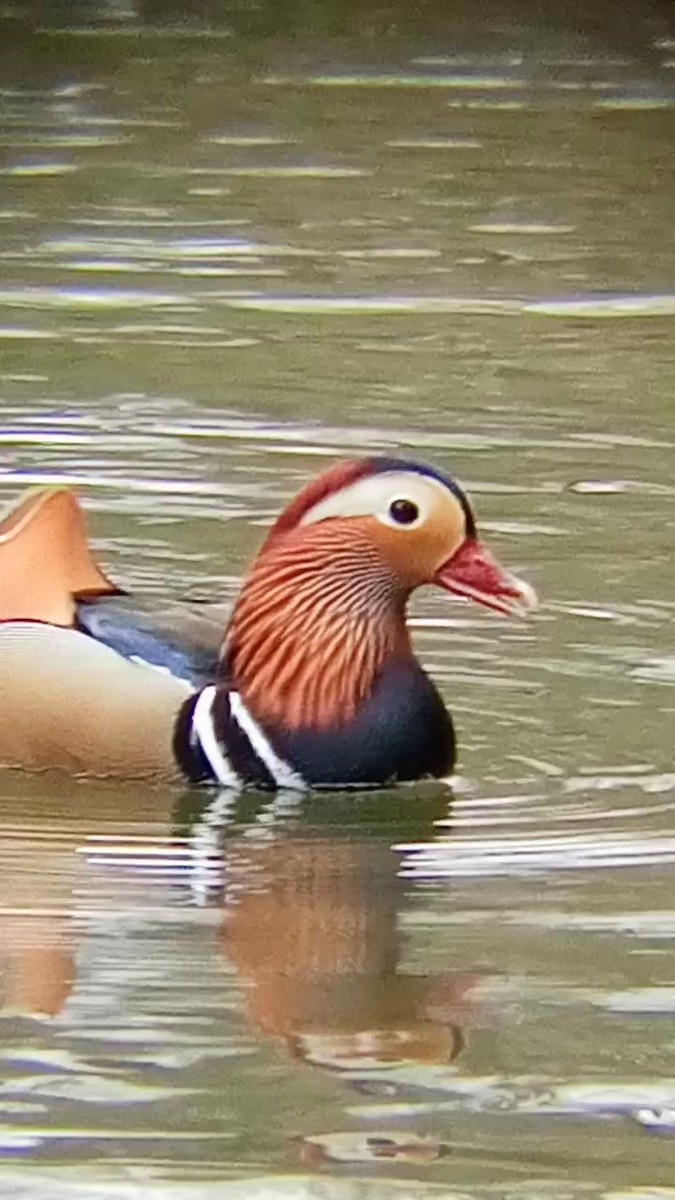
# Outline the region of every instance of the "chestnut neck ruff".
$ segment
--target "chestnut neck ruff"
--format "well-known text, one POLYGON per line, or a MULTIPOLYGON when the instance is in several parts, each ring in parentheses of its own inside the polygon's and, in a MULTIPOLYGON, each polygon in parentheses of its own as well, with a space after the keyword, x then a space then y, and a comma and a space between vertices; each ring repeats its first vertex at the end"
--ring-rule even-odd
POLYGON ((271 537, 255 562, 233 612, 221 658, 221 674, 228 687, 236 689, 255 718, 288 730, 307 728, 322 730, 343 726, 353 718, 360 704, 370 696, 379 672, 386 662, 413 656, 405 621, 407 591, 384 562, 369 537, 351 523, 348 531, 339 520, 328 523, 300 527, 280 538, 271 537))

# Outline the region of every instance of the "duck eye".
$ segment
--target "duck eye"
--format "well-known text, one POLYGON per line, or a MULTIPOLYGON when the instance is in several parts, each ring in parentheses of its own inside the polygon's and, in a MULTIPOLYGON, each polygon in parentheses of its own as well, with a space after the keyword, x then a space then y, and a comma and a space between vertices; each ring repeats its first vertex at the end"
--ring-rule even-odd
POLYGON ((405 499, 396 499, 389 505, 389 515, 397 524, 404 525, 409 525, 416 521, 419 515, 419 510, 417 505, 412 501, 405 499))

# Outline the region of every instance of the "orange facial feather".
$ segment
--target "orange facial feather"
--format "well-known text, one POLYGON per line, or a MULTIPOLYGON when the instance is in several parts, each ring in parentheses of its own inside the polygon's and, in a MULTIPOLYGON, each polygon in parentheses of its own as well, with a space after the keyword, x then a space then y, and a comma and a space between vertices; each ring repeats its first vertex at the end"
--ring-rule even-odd
POLYGON ((287 728, 325 729, 346 724, 370 693, 384 661, 412 654, 405 622, 407 590, 382 558, 368 533, 367 522, 353 519, 348 522, 338 520, 293 529, 283 538, 269 540, 255 563, 234 610, 223 652, 223 670, 257 718, 287 728))

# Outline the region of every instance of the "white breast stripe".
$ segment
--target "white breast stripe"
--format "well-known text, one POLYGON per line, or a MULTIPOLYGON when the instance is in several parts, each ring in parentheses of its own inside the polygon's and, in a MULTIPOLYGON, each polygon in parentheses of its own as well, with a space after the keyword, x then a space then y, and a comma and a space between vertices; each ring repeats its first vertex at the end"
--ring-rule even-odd
POLYGON ((232 691, 229 695, 231 713, 248 739, 254 752, 267 768, 279 788, 306 791, 308 786, 301 775, 294 771, 290 765, 278 757, 265 734, 247 710, 238 692, 232 691))
POLYGON ((216 690, 215 686, 207 686, 200 694, 193 712, 191 731, 196 736, 216 778, 223 786, 231 788, 242 788, 242 780, 232 767, 215 734, 212 712, 212 708, 216 690))

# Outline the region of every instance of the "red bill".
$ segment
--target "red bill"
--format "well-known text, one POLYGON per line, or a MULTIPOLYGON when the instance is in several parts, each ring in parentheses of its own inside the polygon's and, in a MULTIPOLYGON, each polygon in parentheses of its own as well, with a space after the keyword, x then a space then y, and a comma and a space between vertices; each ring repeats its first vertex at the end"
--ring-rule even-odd
POLYGON ((447 591, 475 601, 491 609, 509 615, 523 616, 537 606, 537 595, 531 585, 504 569, 488 549, 478 540, 468 539, 436 573, 433 581, 447 591))

